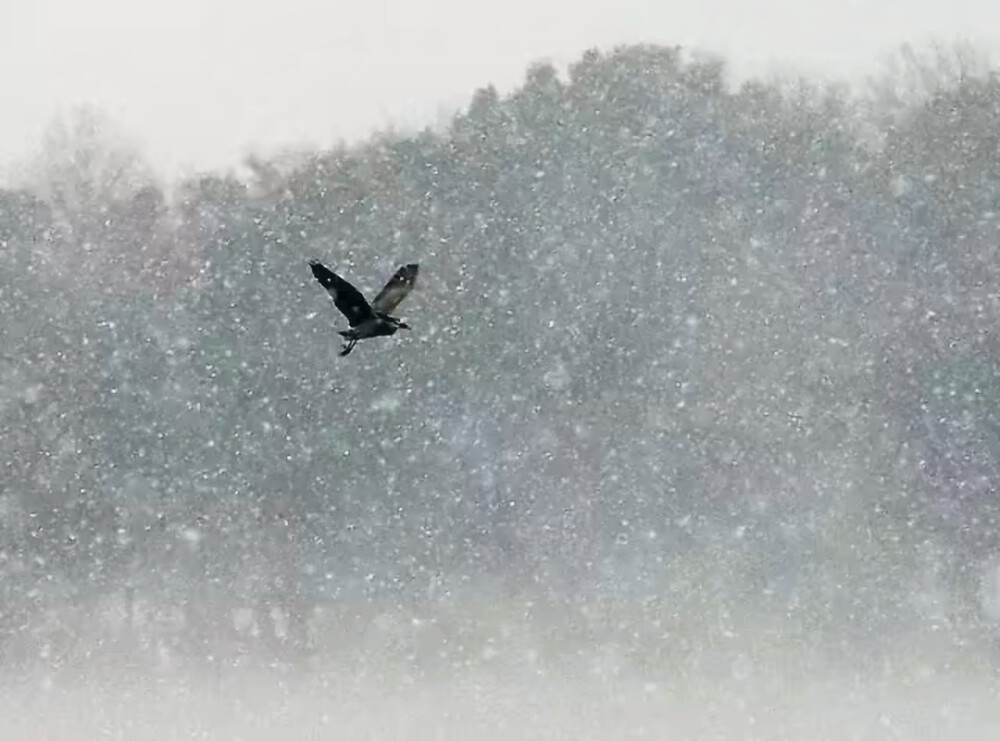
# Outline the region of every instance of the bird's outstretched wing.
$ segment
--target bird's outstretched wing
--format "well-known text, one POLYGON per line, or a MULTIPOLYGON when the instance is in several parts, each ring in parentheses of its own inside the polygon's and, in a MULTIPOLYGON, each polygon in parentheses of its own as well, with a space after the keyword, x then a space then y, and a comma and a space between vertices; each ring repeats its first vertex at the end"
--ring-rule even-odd
POLYGON ((374 299, 371 305, 375 310, 389 315, 411 291, 415 284, 418 272, 418 264, 409 264, 399 268, 395 274, 374 299))
POLYGON ((348 320, 352 328, 365 320, 373 317, 372 307, 368 303, 363 294, 352 285, 316 260, 311 260, 309 264, 316 279, 330 294, 337 308, 348 320))

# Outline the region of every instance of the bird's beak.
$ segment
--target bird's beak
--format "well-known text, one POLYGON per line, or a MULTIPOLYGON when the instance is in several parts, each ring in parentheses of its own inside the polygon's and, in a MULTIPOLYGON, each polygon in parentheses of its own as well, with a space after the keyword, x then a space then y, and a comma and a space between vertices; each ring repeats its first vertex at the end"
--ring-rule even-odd
POLYGON ((410 330, 411 328, 408 324, 404 323, 399 323, 399 328, 410 330))

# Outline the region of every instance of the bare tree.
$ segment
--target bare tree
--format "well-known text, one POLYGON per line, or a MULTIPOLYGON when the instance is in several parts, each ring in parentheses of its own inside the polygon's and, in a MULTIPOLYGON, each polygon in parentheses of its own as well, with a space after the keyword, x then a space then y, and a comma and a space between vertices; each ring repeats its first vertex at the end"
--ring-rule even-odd
POLYGON ((44 135, 42 148, 32 167, 32 186, 49 204, 56 224, 62 233, 65 250, 58 261, 74 276, 90 275, 96 272, 109 278, 125 271, 125 265, 133 265, 147 249, 157 221, 163 210, 163 198, 150 169, 141 156, 136 145, 98 108, 83 106, 53 120, 44 135))

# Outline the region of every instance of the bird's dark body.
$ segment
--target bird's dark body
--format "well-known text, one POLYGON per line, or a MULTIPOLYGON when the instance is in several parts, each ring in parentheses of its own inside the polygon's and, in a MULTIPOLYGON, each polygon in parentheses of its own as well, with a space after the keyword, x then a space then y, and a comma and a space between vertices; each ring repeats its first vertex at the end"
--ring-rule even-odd
POLYGON ((356 340, 368 338, 394 335, 400 327, 399 321, 395 318, 384 314, 376 313, 375 319, 348 330, 339 331, 340 335, 348 339, 354 339, 356 340))
POLYGON ((314 259, 310 264, 314 276, 330 294, 337 308, 349 321, 352 328, 338 332, 347 340, 341 352, 342 357, 349 354, 359 340, 393 335, 400 329, 411 329, 408 325, 389 313, 407 296, 414 286, 418 271, 418 265, 410 264, 399 268, 392 278, 370 304, 355 287, 314 259))

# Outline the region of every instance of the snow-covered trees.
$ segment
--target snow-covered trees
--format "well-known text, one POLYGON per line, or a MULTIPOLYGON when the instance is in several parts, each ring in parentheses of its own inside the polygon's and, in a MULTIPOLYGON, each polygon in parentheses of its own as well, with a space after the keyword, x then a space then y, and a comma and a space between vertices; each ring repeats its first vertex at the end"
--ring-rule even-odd
POLYGON ((632 47, 584 55, 565 80, 546 64, 532 67, 523 86, 508 97, 484 88, 444 132, 377 136, 364 145, 251 164, 251 178, 203 173, 165 191, 94 113, 54 129, 35 191, 0 192, 2 507, 6 557, 97 590, 156 570, 215 596, 392 594, 469 589, 504 578, 512 589, 660 597, 688 558, 714 563, 713 598, 755 600, 764 613, 836 605, 872 621, 907 612, 913 549, 929 540, 962 563, 998 548, 992 468, 1000 447, 994 428, 997 302, 995 292, 997 80, 991 76, 963 77, 884 116, 840 91, 750 83, 731 90, 719 60, 684 62, 679 49, 632 47), (345 362, 336 357, 335 315, 305 267, 313 255, 374 283, 402 261, 419 260, 425 276, 405 310, 416 331, 402 346, 368 346, 345 362))

